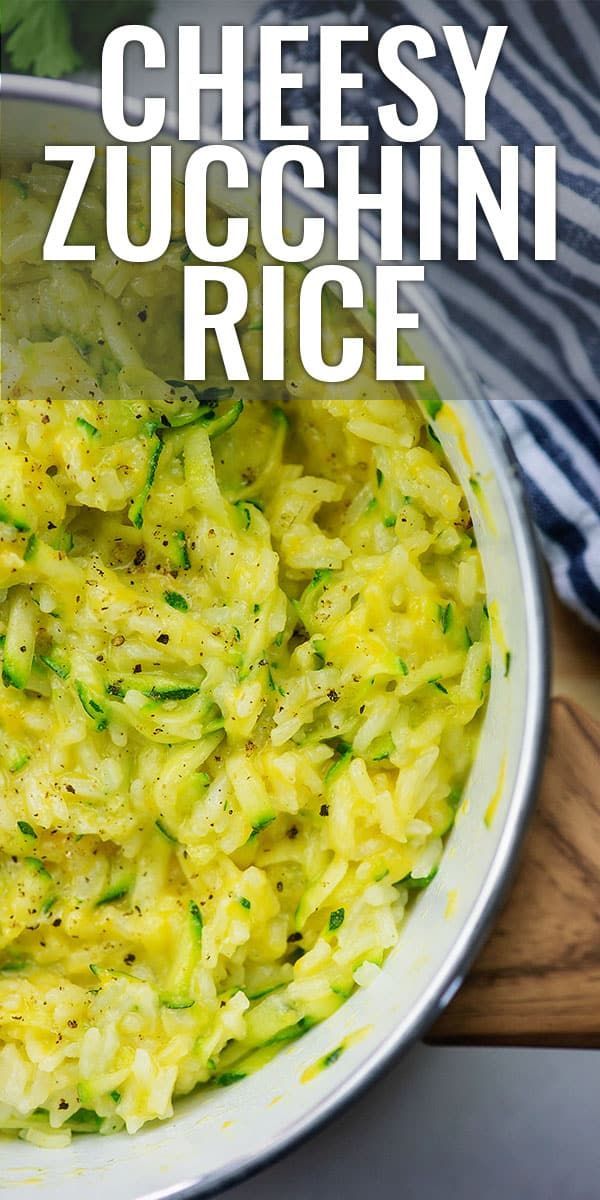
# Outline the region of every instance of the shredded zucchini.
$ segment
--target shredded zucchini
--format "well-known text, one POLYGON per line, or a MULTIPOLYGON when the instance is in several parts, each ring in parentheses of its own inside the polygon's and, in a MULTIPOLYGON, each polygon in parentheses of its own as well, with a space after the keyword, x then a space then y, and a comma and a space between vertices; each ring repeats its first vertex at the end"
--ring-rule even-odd
MULTIPOLYGON (((171 1115, 173 1099, 211 1081, 226 1087, 335 1010, 397 943, 408 898, 433 880, 471 765, 490 679, 485 583, 465 497, 427 426, 442 404, 428 391, 425 417, 412 398, 375 379, 371 357, 352 384, 329 388, 306 377, 290 337, 287 386, 261 382, 257 344, 262 315, 256 303, 240 333, 254 377, 242 387, 225 382, 217 349, 209 349, 207 382, 182 382, 181 243, 173 243, 160 264, 119 263, 100 241, 96 261, 75 266, 42 262, 41 247, 64 172, 57 166, 15 166, 3 183, 3 375, 0 434, 0 1127, 38 1137, 139 1127, 171 1115)), ((103 228, 101 180, 88 190, 84 220, 92 230, 103 228)), ((239 263, 256 297, 262 250, 256 246, 239 263)), ((335 347, 346 319, 331 296, 327 326, 335 347)), ((133 197, 131 221, 144 219, 144 192, 133 197)), ((291 267, 290 293, 298 286, 302 268, 291 267)))

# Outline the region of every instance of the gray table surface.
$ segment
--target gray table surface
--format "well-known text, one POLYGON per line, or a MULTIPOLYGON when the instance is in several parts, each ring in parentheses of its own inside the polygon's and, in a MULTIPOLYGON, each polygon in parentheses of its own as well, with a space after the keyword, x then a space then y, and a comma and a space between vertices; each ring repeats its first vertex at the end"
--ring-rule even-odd
MULTIPOLYGON (((234 1200, 360 1200, 370 1193, 383 1198, 467 1200, 600 1200, 600 1052, 434 1048, 419 1045, 412 1050, 341 1117, 280 1162, 227 1193, 234 1200)), ((175 44, 177 24, 201 23, 208 70, 222 23, 250 23, 258 7, 257 0, 164 0, 158 6, 154 23, 164 36, 168 51, 167 94, 172 107, 175 99, 175 44)), ((128 85, 134 94, 142 88, 137 64, 133 61, 128 85)))

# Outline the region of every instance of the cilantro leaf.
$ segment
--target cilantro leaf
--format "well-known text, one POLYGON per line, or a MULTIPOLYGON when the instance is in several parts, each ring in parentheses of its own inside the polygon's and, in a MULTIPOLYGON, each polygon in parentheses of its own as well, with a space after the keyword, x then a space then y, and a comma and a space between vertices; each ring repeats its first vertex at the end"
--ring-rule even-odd
POLYGON ((1 30, 3 37, 8 33, 4 47, 15 70, 26 72, 32 70, 35 74, 58 77, 76 70, 81 64, 80 58, 72 43, 69 18, 64 0, 3 0, 1 23, 1 30))
POLYGON ((141 23, 147 20, 154 6, 153 0, 78 0, 2 0, 1 26, 3 65, 8 61, 12 70, 57 78, 73 72, 83 66, 99 69, 102 45, 107 34, 120 24, 141 23))

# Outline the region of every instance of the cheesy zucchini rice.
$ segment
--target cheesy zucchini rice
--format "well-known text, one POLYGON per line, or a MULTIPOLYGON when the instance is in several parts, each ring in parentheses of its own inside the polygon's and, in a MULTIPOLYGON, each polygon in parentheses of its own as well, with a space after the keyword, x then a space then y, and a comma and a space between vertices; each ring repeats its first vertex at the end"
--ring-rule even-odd
MULTIPOLYGON (((255 300, 241 337, 258 382, 225 386, 216 350, 206 384, 181 382, 181 267, 190 255, 177 239, 161 262, 142 267, 116 261, 104 247, 93 264, 43 264, 40 248, 65 174, 55 166, 12 167, 3 183, 3 379, 0 431, 0 1127, 42 1145, 65 1144, 73 1131, 138 1130, 146 1121, 171 1115, 173 1099, 209 1082, 228 1085, 329 1015, 359 986, 368 985, 397 940, 408 899, 434 877, 473 757, 490 671, 484 580, 465 499, 418 404, 389 384, 375 384, 371 359, 351 384, 322 386, 303 374, 295 348, 288 349, 286 386, 260 383, 259 247, 238 261, 255 300)), ((76 234, 84 242, 103 225, 100 187, 87 190, 76 234)), ((328 324, 333 354, 343 327, 343 313, 330 298, 328 324)), ((145 223, 141 191, 133 206, 133 225, 145 223)), ((290 267, 290 306, 300 273, 290 267)))

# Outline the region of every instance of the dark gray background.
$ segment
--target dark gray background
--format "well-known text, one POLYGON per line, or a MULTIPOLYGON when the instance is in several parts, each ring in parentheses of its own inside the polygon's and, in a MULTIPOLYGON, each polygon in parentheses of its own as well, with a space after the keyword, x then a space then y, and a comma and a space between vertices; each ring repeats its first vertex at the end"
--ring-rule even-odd
MULTIPOLYGON (((456 1200, 600 1200, 600 1053, 440 1048, 417 1046, 340 1118, 284 1160, 227 1193, 234 1200, 359 1200, 372 1193, 384 1200, 393 1197, 456 1200)), ((170 106, 174 106, 176 26, 181 23, 202 23, 207 55, 217 48, 220 25, 252 21, 259 0, 162 0, 153 23, 164 36, 170 53, 170 106)), ((142 84, 134 63, 129 88, 135 94, 142 84)), ((221 69, 218 55, 213 66, 207 57, 207 69, 221 69)))

